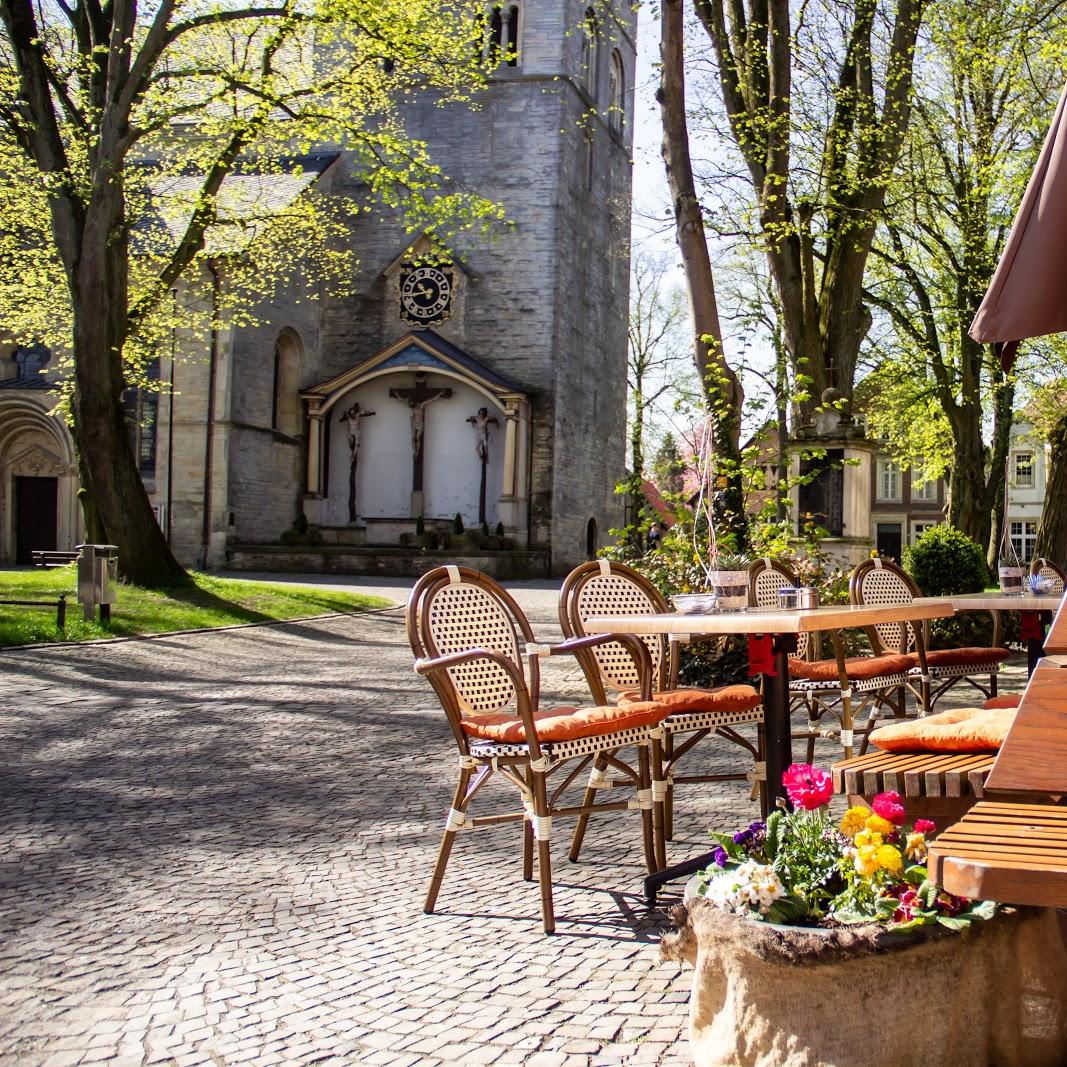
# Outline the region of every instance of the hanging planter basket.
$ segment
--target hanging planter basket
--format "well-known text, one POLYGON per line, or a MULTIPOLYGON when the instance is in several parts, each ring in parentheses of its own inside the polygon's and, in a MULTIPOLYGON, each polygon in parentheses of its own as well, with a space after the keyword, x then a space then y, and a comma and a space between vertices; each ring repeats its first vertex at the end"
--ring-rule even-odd
POLYGON ((877 925, 827 929, 775 926, 730 914, 699 897, 671 912, 679 930, 664 937, 660 949, 664 960, 685 961, 695 969, 690 1004, 690 1052, 697 1067, 725 1064, 759 1067, 814 1067, 818 1065, 885 1067, 922 1063, 977 1067, 993 1064, 1045 1067, 1063 1064, 1067 1042, 1067 955, 1056 912, 1049 910, 1009 910, 958 933, 935 925, 896 933, 877 925))

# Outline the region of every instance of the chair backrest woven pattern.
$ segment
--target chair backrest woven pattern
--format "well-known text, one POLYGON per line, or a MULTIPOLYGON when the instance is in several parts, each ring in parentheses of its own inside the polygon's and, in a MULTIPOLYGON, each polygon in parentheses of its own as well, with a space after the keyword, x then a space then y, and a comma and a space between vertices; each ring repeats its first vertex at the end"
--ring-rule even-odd
MULTIPOLYGON (((904 579, 894 571, 885 567, 871 567, 862 577, 859 584, 860 602, 866 605, 892 605, 911 602, 913 598, 912 593, 904 579)), ((909 623, 879 623, 873 627, 884 647, 891 652, 899 652, 904 628, 907 630, 905 650, 911 649, 915 642, 914 631, 909 623)))
MULTIPOLYGON (((428 638, 438 656, 480 648, 500 653, 517 664, 521 673, 523 666, 514 623, 504 604, 485 589, 462 581, 441 587, 434 594, 428 610, 428 638)), ((502 667, 490 662, 476 661, 449 668, 448 672, 456 691, 458 701, 463 711, 473 714, 498 713, 515 701, 515 686, 502 667)))
MULTIPOLYGON (((754 579, 752 584, 757 607, 777 608, 779 604, 779 592, 782 588, 791 587, 795 584, 792 576, 777 568, 772 561, 760 561, 754 565, 755 569, 754 579)), ((801 658, 807 657, 811 636, 806 633, 798 634, 796 655, 801 658)))
POLYGON ((1053 582, 1052 593, 1063 594, 1065 587, 1064 574, 1059 568, 1052 564, 1048 560, 1042 559, 1036 560, 1032 569, 1032 573, 1052 579, 1053 582))
MULTIPOLYGON (((583 627, 588 618, 595 616, 656 614, 657 608, 644 591, 624 575, 614 574, 593 574, 583 582, 576 595, 577 612, 583 627)), ((620 644, 613 642, 596 647, 592 650, 603 679, 607 685, 619 690, 640 689, 640 677, 632 655, 620 644)), ((641 635, 642 639, 648 648, 654 665, 662 664, 664 651, 662 635, 641 635)))

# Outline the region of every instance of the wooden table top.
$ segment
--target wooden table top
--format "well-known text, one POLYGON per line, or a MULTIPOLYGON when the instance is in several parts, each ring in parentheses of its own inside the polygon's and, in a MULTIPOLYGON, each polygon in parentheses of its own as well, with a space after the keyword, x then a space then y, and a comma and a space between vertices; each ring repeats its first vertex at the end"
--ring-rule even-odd
POLYGON ((706 614, 655 614, 591 617, 584 622, 588 633, 607 633, 717 635, 807 633, 866 626, 882 623, 914 621, 951 616, 954 610, 947 599, 931 598, 928 602, 893 605, 825 605, 811 609, 750 608, 744 612, 706 614))
POLYGON ((1045 653, 1052 655, 1067 655, 1067 597, 1065 597, 1044 641, 1045 653))
POLYGON ((1021 596, 1011 596, 996 592, 981 592, 975 593, 949 595, 942 597, 917 597, 913 602, 917 604, 949 602, 956 611, 975 610, 1031 611, 1056 611, 1060 606, 1063 594, 1037 595, 1027 593, 1021 596))
POLYGON ((1030 679, 1014 721, 986 782, 986 790, 1044 794, 1067 794, 1067 668, 1047 658, 1039 662, 1030 679))

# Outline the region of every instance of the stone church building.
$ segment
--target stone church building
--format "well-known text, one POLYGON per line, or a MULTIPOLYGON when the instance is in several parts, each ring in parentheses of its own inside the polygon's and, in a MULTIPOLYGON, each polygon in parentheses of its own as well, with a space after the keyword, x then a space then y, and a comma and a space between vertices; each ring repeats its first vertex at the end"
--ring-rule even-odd
MULTIPOLYGON (((636 22, 628 2, 590 9, 577 0, 512 0, 494 7, 487 27, 499 65, 477 112, 415 101, 406 115, 410 134, 427 142, 436 163, 459 184, 503 205, 510 223, 492 238, 459 236, 447 262, 425 259, 426 241, 381 210, 361 216, 354 237, 359 269, 349 296, 305 300, 309 292, 281 292, 256 312, 257 326, 232 328, 195 342, 179 329, 154 370, 169 389, 128 393, 131 432, 146 488, 177 557, 188 566, 398 572, 414 565, 398 544, 421 516, 427 529, 450 527, 457 513, 468 530, 500 526, 515 548, 510 573, 560 573, 591 555, 623 517, 615 488, 624 466, 632 115, 636 22), (281 535, 304 523, 320 529, 317 536, 281 535)), ((47 349, 0 347, 0 564, 26 559, 31 548, 71 548, 80 537, 76 464, 68 432, 53 415, 47 349)), ((312 185, 364 201, 367 191, 346 152, 325 149, 293 161, 274 196, 297 196, 312 185)), ((226 279, 193 278, 176 300, 202 299, 226 279)))

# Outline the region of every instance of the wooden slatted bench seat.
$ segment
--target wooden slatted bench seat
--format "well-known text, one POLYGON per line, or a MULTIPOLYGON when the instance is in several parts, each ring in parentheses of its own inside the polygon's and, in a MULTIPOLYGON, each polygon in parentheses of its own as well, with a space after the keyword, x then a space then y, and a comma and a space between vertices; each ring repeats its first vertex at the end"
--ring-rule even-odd
POLYGON ((76 551, 32 550, 31 555, 32 564, 37 567, 51 568, 65 566, 78 560, 80 553, 76 551))
POLYGON ((960 821, 937 836, 931 843, 928 858, 928 871, 933 881, 950 892, 964 897, 1040 906, 1061 907, 1067 904, 1067 807, 1043 804, 1016 804, 985 800, 973 807, 960 821))
POLYGON ((995 753, 891 753, 872 749, 866 753, 834 764, 831 769, 835 792, 847 794, 851 798, 868 800, 882 791, 895 791, 903 798, 909 821, 917 818, 958 818, 984 795, 985 780, 994 763, 995 753))

